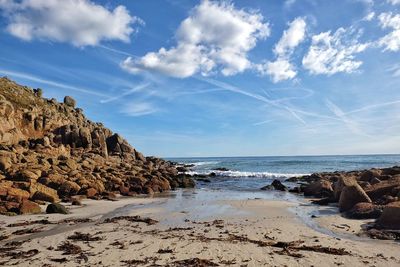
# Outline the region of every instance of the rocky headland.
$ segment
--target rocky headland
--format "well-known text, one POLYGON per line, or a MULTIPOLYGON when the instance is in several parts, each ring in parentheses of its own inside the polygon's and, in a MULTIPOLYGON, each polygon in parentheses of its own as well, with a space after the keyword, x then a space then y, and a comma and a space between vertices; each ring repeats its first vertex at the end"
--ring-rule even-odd
POLYGON ((113 132, 99 123, 93 122, 86 118, 82 109, 76 107, 76 101, 67 95, 61 104, 55 99, 47 99, 42 97, 42 90, 19 85, 5 77, 0 79, 0 214, 8 215, 38 213, 42 212, 40 204, 55 203, 62 201, 72 202, 79 205, 80 199, 85 198, 114 200, 118 195, 127 196, 133 196, 139 194, 151 194, 181 187, 193 187, 194 183, 192 179, 179 174, 175 164, 155 157, 146 157, 135 149, 124 139, 118 134, 113 132))

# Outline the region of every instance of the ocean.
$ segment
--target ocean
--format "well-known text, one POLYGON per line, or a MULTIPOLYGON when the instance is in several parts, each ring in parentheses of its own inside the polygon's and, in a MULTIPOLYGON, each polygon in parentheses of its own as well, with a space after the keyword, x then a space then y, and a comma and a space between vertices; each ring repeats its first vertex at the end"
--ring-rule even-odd
POLYGON ((189 174, 209 174, 213 172, 216 176, 210 178, 211 183, 199 182, 197 186, 201 188, 237 190, 254 190, 271 183, 275 178, 284 181, 286 178, 320 172, 346 171, 359 170, 374 168, 391 167, 391 166, 400 165, 400 154, 397 155, 362 155, 328 156, 277 156, 255 157, 224 157, 180 158, 169 158, 169 160, 185 164, 194 164, 189 174), (218 171, 217 168, 225 168, 230 171, 218 171))

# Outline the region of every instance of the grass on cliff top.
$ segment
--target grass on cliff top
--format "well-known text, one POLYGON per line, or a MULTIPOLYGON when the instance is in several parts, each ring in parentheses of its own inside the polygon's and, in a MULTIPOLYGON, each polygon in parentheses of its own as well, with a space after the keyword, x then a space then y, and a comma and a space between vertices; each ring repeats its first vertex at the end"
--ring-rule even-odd
POLYGON ((2 95, 10 102, 16 107, 23 108, 29 108, 33 106, 44 106, 45 102, 41 97, 36 96, 32 89, 26 86, 19 85, 6 77, 2 77, 0 80, 0 94, 2 95))

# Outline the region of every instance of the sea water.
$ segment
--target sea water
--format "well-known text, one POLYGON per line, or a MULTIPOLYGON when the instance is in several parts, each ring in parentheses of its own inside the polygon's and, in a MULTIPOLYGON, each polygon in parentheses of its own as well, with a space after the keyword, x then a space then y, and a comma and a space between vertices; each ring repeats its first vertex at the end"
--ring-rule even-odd
POLYGON ((223 189, 232 190, 253 190, 269 184, 275 179, 284 180, 290 177, 303 175, 320 172, 348 171, 388 167, 400 165, 400 154, 398 155, 356 155, 334 156, 287 156, 247 157, 224 157, 190 158, 170 158, 169 160, 185 164, 190 164, 194 165, 190 170, 189 174, 202 174, 207 175, 211 173, 215 173, 216 177, 210 177, 210 183, 206 182, 198 182, 197 188, 223 189), (221 171, 216 169, 225 167, 229 171, 221 171))

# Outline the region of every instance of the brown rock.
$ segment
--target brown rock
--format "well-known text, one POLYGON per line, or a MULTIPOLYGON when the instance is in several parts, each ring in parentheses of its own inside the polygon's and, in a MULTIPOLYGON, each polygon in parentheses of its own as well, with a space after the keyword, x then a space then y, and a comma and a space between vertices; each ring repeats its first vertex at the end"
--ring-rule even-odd
POLYGON ((80 190, 81 188, 77 183, 70 181, 66 181, 59 187, 58 191, 57 191, 60 196, 69 196, 77 194, 80 190))
POLYGON ((365 189, 366 192, 371 199, 376 200, 384 196, 385 195, 391 194, 392 190, 399 186, 400 186, 400 178, 395 177, 395 178, 380 182, 372 185, 365 189))
POLYGON ((380 177, 381 173, 381 171, 377 169, 373 169, 365 171, 361 174, 361 175, 359 179, 362 181, 370 182, 373 178, 377 178, 380 177))
POLYGON ((323 179, 312 183, 306 186, 303 190, 305 196, 325 197, 328 197, 332 196, 333 192, 332 184, 330 181, 326 180, 323 179))
POLYGON ((91 198, 95 197, 98 193, 99 192, 95 189, 93 188, 90 188, 86 189, 84 194, 89 198, 91 198))
POLYGON ((383 209, 383 211, 382 215, 378 218, 376 224, 378 227, 387 229, 400 230, 400 202, 394 202, 389 204, 383 209))
POLYGON ((364 202, 360 202, 353 206, 353 208, 346 213, 346 216, 350 218, 357 219, 375 219, 379 217, 382 213, 382 206, 379 206, 372 203, 364 202))
POLYGON ((366 202, 371 203, 372 201, 364 191, 358 184, 353 184, 355 185, 345 186, 342 190, 339 201, 339 208, 340 212, 342 212, 350 210, 356 204, 362 202, 366 202))
POLYGON ((23 200, 21 204, 19 210, 20 214, 37 214, 42 212, 42 211, 40 207, 37 203, 27 200, 23 200))
POLYGON ((342 190, 345 186, 350 186, 356 184, 358 184, 353 176, 346 176, 342 175, 338 178, 337 182, 334 183, 334 198, 337 200, 339 200, 342 190))
POLYGON ((64 99, 64 104, 70 107, 75 108, 76 104, 76 102, 73 98, 69 96, 65 96, 64 99))
POLYGON ((59 202, 60 200, 58 196, 57 191, 44 185, 38 183, 36 184, 31 185, 30 189, 31 195, 32 196, 31 199, 34 200, 39 200, 54 203, 59 202))
POLYGON ((23 199, 28 199, 30 197, 30 193, 27 191, 16 188, 9 188, 7 192, 8 194, 8 196, 12 196, 22 200, 23 199))

